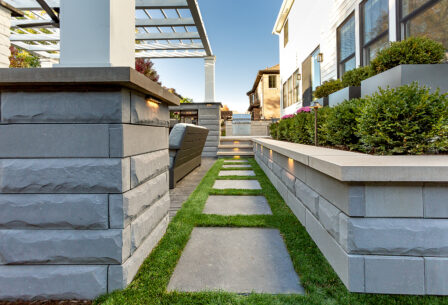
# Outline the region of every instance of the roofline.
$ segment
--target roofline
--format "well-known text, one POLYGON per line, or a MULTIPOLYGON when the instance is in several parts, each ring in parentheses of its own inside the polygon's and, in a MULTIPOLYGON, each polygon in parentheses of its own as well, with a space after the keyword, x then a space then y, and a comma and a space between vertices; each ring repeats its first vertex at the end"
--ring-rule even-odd
POLYGON ((256 91, 258 85, 260 81, 262 76, 265 74, 271 74, 276 75, 280 74, 280 69, 274 69, 272 70, 266 69, 262 70, 259 70, 253 86, 251 90, 248 93, 247 91, 247 96, 249 96, 256 91))
POLYGON ((278 35, 280 34, 287 19, 289 15, 291 9, 295 1, 296 0, 283 0, 283 2, 276 21, 274 26, 273 33, 274 35, 278 35))
POLYGON ((0 7, 2 7, 10 11, 12 17, 23 17, 24 15, 24 13, 20 10, 9 4, 2 0, 0 0, 0 7))

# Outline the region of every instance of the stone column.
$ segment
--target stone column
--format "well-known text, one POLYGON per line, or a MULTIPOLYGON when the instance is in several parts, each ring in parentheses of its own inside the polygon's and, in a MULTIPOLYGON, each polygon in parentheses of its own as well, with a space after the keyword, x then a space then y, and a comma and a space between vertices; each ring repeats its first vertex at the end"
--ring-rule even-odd
POLYGON ((205 103, 214 103, 215 101, 215 67, 216 57, 214 56, 209 56, 211 57, 206 57, 204 58, 205 64, 205 103))
POLYGON ((61 0, 61 50, 60 67, 107 67, 122 66, 135 67, 135 0, 75 0, 61 0))
POLYGON ((179 99, 131 68, 60 68, 56 69, 0 69, 1 110, 0 129, 0 300, 27 299, 92 299, 102 294, 126 287, 133 279, 142 263, 164 234, 169 221, 168 211, 170 206, 168 167, 169 163, 168 142, 169 113, 168 105, 178 105, 179 99))

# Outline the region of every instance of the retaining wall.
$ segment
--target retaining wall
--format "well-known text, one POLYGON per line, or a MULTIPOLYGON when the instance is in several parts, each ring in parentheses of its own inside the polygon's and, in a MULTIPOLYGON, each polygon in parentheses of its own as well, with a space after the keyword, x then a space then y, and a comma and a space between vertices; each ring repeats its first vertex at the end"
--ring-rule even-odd
MULTIPOLYGON (((87 90, 71 86, 49 91, 23 87, 19 90, 3 87, 1 92, 0 149, 0 299, 92 299, 102 294, 126 287, 132 280, 143 262, 164 234, 169 221, 168 212, 170 205, 168 167, 169 161, 168 142, 169 113, 167 104, 148 102, 142 92, 113 83, 109 86, 91 85, 87 90)), ((64 73, 59 71, 45 73, 64 73)))
POLYGON ((353 292, 394 294, 439 295, 448 295, 448 156, 399 156, 395 157, 373 156, 264 139, 253 139, 256 160, 317 245, 347 288, 353 292))

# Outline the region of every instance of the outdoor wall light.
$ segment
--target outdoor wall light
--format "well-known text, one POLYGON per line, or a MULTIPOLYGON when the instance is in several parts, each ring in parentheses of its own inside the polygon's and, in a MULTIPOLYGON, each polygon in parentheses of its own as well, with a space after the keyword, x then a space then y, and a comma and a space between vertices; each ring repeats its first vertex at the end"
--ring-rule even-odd
POLYGON ((158 108, 161 103, 161 102, 158 101, 151 98, 147 98, 146 101, 146 103, 149 107, 154 108, 158 108))
POLYGON ((324 53, 319 53, 317 56, 317 62, 322 63, 324 59, 323 54, 324 53))
POLYGON ((302 76, 299 72, 297 75, 297 79, 299 82, 302 78, 302 76))

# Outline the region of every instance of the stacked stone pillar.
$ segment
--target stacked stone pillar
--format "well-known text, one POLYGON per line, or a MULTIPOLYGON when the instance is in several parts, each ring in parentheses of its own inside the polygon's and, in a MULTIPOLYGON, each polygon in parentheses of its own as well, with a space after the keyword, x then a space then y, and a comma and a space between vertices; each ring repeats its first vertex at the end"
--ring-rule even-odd
POLYGON ((126 287, 133 279, 144 260, 162 237, 169 222, 168 213, 170 202, 168 190, 169 183, 168 170, 169 158, 168 149, 169 105, 179 103, 175 96, 130 68, 59 68, 61 69, 0 70, 1 108, 0 118, 0 299, 92 299, 102 294, 126 287))

